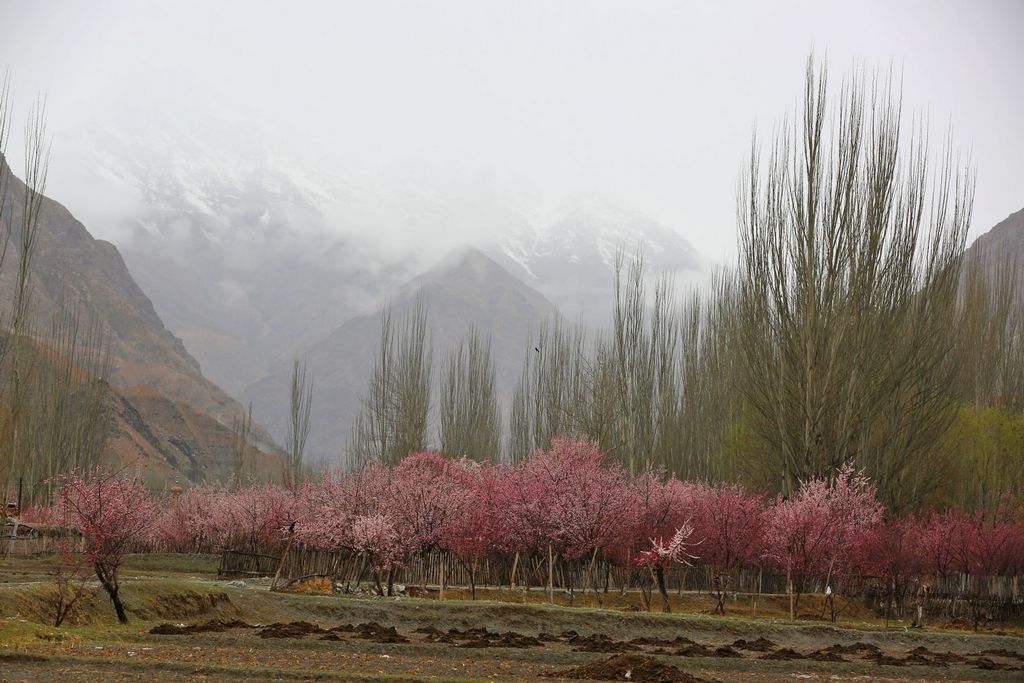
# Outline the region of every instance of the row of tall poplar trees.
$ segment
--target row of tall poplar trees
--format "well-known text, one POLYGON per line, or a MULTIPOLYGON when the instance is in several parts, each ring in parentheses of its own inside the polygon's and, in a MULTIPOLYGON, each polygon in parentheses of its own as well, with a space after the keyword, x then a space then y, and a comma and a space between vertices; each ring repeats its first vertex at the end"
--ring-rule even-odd
MULTIPOLYGON (((833 93, 825 68, 808 59, 801 110, 764 145, 755 135, 738 194, 738 257, 735 267, 722 270, 704 287, 680 297, 670 279, 648 272, 641 254, 619 253, 615 266, 612 329, 597 332, 553 318, 526 340, 523 369, 502 427, 489 343, 474 330, 445 360, 441 375, 438 442, 445 454, 484 460, 522 458, 559 435, 587 436, 634 472, 660 467, 682 478, 744 482, 788 494, 809 477, 830 475, 851 459, 878 484, 880 497, 891 510, 902 511, 953 499, 981 508, 1021 493, 1023 465, 1010 447, 984 480, 971 472, 969 447, 953 438, 957 425, 981 409, 1020 412, 1024 386, 1024 328, 1013 263, 964 262, 965 246, 973 203, 974 173, 947 137, 936 154, 923 119, 904 116, 899 90, 891 75, 854 73, 833 93)), ((377 458, 390 463, 430 444, 431 360, 424 302, 418 303, 396 331, 386 313, 374 376, 349 448, 357 463, 377 458)))

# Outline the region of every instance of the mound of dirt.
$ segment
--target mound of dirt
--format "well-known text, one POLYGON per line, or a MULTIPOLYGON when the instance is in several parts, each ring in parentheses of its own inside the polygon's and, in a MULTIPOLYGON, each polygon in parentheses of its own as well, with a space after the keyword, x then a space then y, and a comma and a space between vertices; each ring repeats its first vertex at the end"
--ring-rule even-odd
POLYGON ((294 621, 296 622, 284 623, 275 622, 265 627, 258 633, 259 637, 264 639, 275 638, 301 638, 306 635, 315 634, 326 634, 328 631, 315 624, 304 621, 294 621))
POLYGON ((159 635, 185 635, 208 632, 222 632, 229 629, 238 628, 256 628, 252 625, 238 620, 227 621, 214 619, 200 624, 185 625, 181 624, 176 625, 167 623, 160 624, 150 629, 149 633, 159 635))
POLYGON ((340 641, 344 640, 335 633, 329 633, 322 636, 317 640, 326 641, 340 641))
POLYGON ((839 654, 863 655, 865 656, 874 655, 881 655, 881 650, 875 645, 858 641, 850 645, 833 644, 826 650, 839 654))
POLYGON ((663 647, 673 645, 673 641, 669 641, 664 639, 649 637, 637 637, 630 640, 629 644, 640 646, 654 646, 663 647))
POLYGON ((1019 661, 1024 661, 1024 654, 1008 650, 1008 649, 1001 648, 999 649, 987 649, 980 652, 979 655, 983 655, 994 656, 1018 660, 1019 661))
POLYGON ((485 633, 475 634, 456 647, 471 648, 504 647, 521 649, 535 647, 542 647, 543 643, 537 638, 509 631, 500 634, 487 632, 486 629, 480 629, 485 633))
POLYGON ((1023 669, 1021 667, 994 661, 986 657, 977 657, 972 663, 974 667, 982 670, 997 671, 1019 671, 1023 669))
POLYGON ((649 646, 662 648, 671 647, 680 647, 686 645, 696 644, 695 641, 683 636, 678 636, 671 640, 659 638, 643 636, 634 638, 628 641, 629 644, 639 646, 649 646))
POLYGON ((872 652, 864 657, 878 665, 897 666, 905 666, 905 660, 886 655, 880 652, 872 652))
POLYGON ((919 647, 909 653, 903 660, 904 665, 940 666, 945 666, 945 664, 935 661, 929 656, 931 653, 925 648, 919 647))
POLYGON ((770 660, 776 660, 785 661, 803 659, 803 655, 790 648, 779 648, 779 649, 764 655, 759 659, 770 660))
POLYGON ((398 633, 395 627, 385 627, 374 622, 360 624, 356 626, 354 636, 358 638, 378 643, 391 644, 402 644, 411 642, 407 638, 398 633))
POLYGON ((623 642, 611 640, 607 635, 601 634, 595 634, 585 637, 578 636, 573 639, 568 641, 575 646, 573 651, 582 652, 619 653, 635 650, 636 646, 623 642))
POLYGON ((433 643, 454 643, 455 639, 452 635, 445 633, 434 627, 421 627, 414 630, 415 633, 423 634, 424 636, 423 641, 433 643))
POLYGON ((806 657, 807 659, 816 661, 829 662, 847 662, 840 654, 832 650, 832 648, 825 648, 809 653, 806 657))
POLYGON ((695 643, 684 646, 675 650, 673 654, 676 656, 691 657, 709 657, 714 655, 713 650, 703 645, 695 643))
POLYGON ((606 660, 570 669, 553 672, 551 676, 580 680, 626 680, 639 683, 702 683, 703 679, 697 678, 673 666, 659 661, 651 657, 633 654, 617 654, 606 660))
POLYGON ((731 647, 731 646, 726 645, 718 647, 714 651, 714 657, 735 658, 742 657, 742 654, 731 647))
POLYGON ((774 642, 762 637, 761 637, 749 642, 743 639, 739 639, 733 642, 733 647, 740 650, 759 652, 767 652, 772 650, 777 646, 774 642))

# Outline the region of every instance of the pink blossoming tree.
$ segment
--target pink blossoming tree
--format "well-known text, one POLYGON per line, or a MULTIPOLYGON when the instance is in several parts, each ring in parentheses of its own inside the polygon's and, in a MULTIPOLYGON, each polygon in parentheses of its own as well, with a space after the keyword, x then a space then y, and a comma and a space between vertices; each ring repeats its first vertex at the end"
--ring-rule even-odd
POLYGON ((802 482, 796 493, 788 500, 779 497, 769 514, 768 543, 771 555, 787 573, 791 618, 795 616, 801 596, 811 578, 821 578, 829 586, 832 578, 847 569, 854 549, 863 535, 882 519, 883 508, 876 498, 876 488, 863 473, 854 470, 852 463, 847 463, 837 472, 833 481, 817 478, 802 482))
POLYGON ((74 473, 63 476, 59 495, 61 516, 65 523, 80 530, 84 544, 84 555, 92 566, 101 585, 110 598, 120 623, 125 624, 128 619, 119 591, 119 570, 127 553, 147 540, 157 515, 157 504, 147 493, 139 478, 128 479, 95 468, 83 478, 74 473))

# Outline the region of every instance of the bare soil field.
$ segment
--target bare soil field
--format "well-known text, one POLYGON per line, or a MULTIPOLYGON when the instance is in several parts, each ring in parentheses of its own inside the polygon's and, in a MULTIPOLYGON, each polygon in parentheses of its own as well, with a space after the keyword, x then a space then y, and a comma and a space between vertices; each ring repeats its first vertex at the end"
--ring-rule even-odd
POLYGON ((377 681, 469 680, 782 681, 1024 681, 1024 642, 1015 631, 972 632, 932 628, 912 630, 854 618, 839 626, 815 621, 790 622, 778 617, 779 605, 766 600, 756 619, 737 605, 723 618, 682 610, 708 604, 708 597, 674 596, 674 614, 638 612, 625 595, 618 604, 608 596, 603 608, 538 605, 546 596, 512 595, 507 591, 478 592, 479 600, 325 595, 308 592, 269 593, 264 582, 225 582, 214 579, 215 559, 181 556, 134 557, 125 571, 123 592, 132 622, 120 627, 104 595, 90 593, 79 601, 67 625, 57 628, 48 625, 53 589, 46 560, 0 560, 0 681, 149 681, 332 680, 377 681))

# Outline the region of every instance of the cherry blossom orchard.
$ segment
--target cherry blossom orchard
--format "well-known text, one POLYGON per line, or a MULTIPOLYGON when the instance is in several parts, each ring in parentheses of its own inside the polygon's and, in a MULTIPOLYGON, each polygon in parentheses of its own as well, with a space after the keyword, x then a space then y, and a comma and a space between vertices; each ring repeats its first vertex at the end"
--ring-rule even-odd
POLYGON ((733 484, 681 481, 662 471, 648 469, 633 476, 587 440, 561 438, 519 463, 480 464, 427 452, 411 454, 393 467, 374 463, 352 473, 335 472, 290 489, 265 485, 242 487, 196 486, 175 495, 147 494, 137 480, 95 472, 86 478, 68 477, 60 490, 60 517, 83 533, 86 552, 116 604, 116 572, 120 555, 127 551, 279 553, 291 527, 298 548, 356 558, 382 592, 401 568, 441 554, 465 570, 474 591, 483 566, 503 563, 509 584, 552 590, 553 567, 578 566, 580 579, 569 589, 608 590, 601 573, 615 570, 649 593, 657 590, 669 610, 666 572, 702 574, 716 611, 725 613, 727 596, 743 573, 783 577, 793 610, 807 592, 838 592, 869 578, 902 597, 949 577, 1015 576, 1024 571, 1024 521, 1021 510, 1004 504, 995 515, 951 510, 902 516, 889 515, 877 498, 874 483, 848 463, 828 478, 804 480, 790 498, 774 497, 733 484), (532 582, 527 568, 535 570, 548 579, 532 582))

